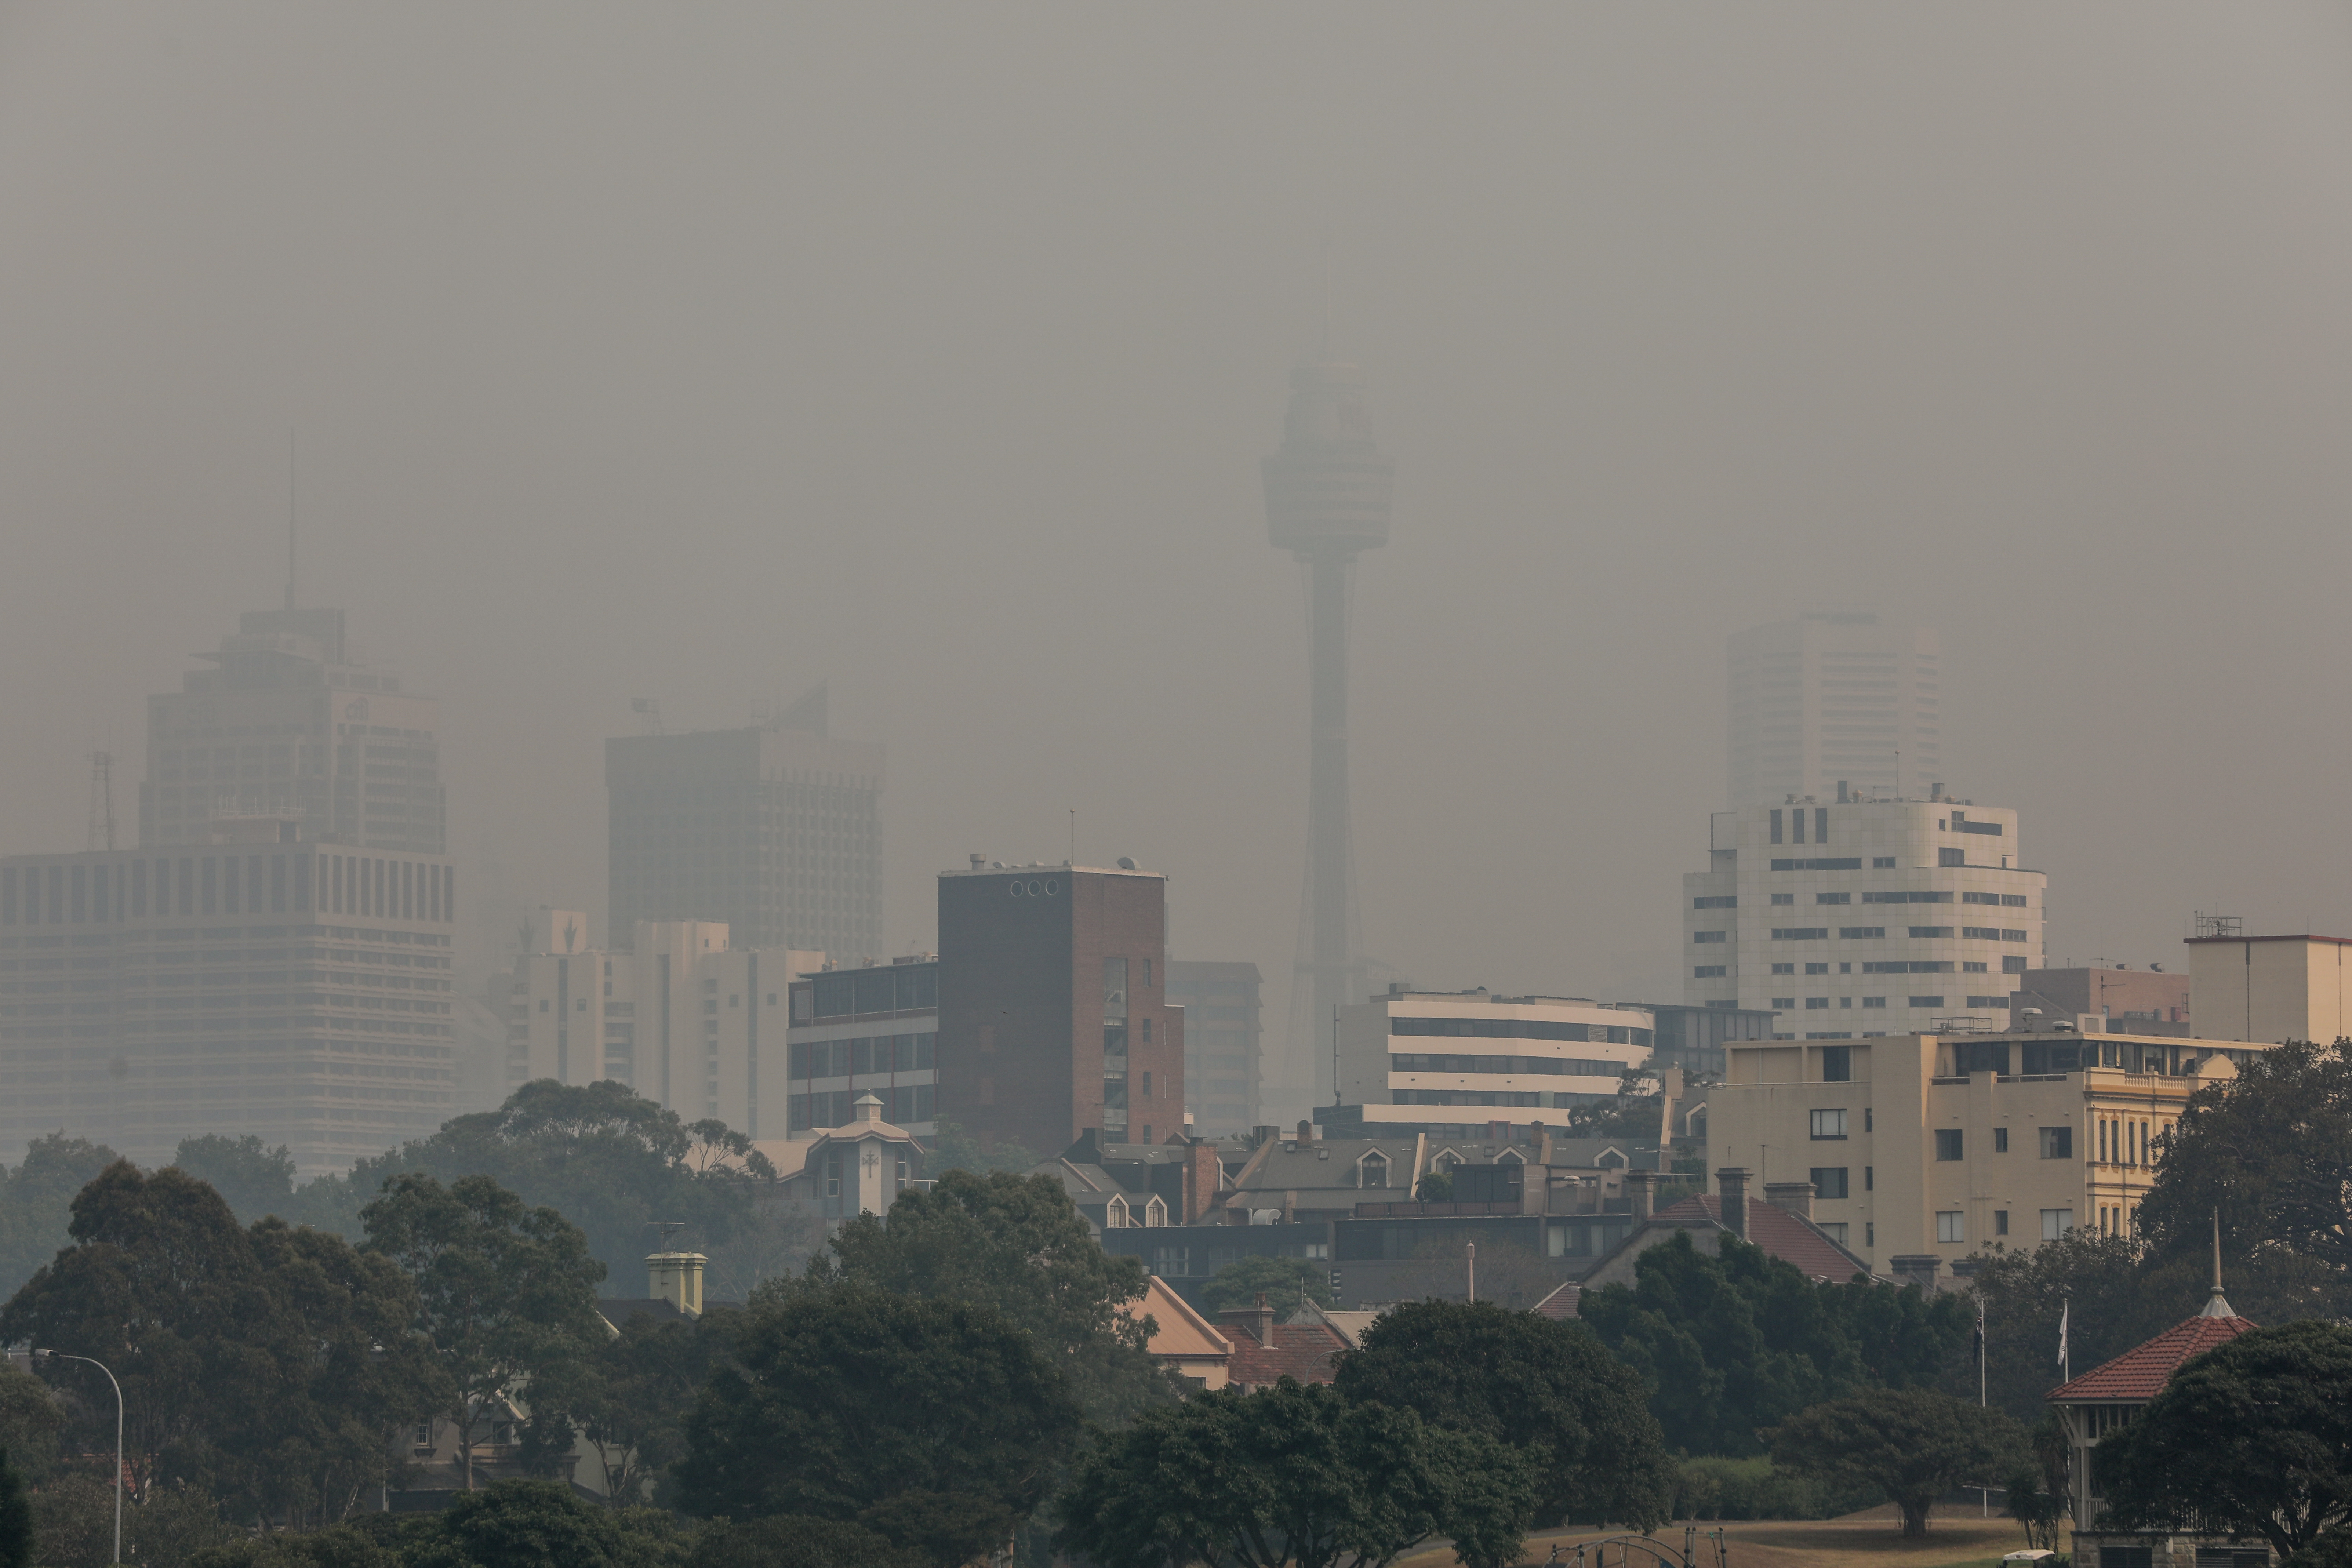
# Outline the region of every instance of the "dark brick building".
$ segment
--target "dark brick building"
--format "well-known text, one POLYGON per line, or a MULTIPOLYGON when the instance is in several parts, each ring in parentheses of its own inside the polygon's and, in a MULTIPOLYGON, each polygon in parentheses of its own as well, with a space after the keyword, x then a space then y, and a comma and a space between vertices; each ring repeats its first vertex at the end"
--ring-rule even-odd
POLYGON ((1184 1131, 1184 1054, 1181 1010, 1166 1004, 1164 877, 1137 869, 992 865, 976 857, 970 870, 942 873, 939 881, 939 1113, 992 1147, 1011 1141, 1050 1157, 1091 1130, 1103 1142, 1159 1142, 1184 1131))

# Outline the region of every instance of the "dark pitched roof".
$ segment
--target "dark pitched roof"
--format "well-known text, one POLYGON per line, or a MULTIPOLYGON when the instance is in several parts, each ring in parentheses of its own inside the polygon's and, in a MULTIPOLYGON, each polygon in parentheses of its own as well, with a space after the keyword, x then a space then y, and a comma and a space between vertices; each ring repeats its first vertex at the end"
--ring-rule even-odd
MULTIPOLYGON (((1771 1257, 1790 1263, 1812 1280, 1843 1283, 1869 1269, 1864 1262, 1834 1241, 1819 1227, 1769 1203, 1748 1199, 1747 1203, 1747 1239, 1771 1257)), ((1699 1221, 1723 1224, 1720 1194, 1703 1194, 1683 1199, 1658 1211, 1654 1219, 1669 1224, 1689 1224, 1699 1221)))
POLYGON ((2238 1316, 2200 1313, 2173 1326, 2151 1340, 2053 1389, 2044 1398, 2050 1403, 2111 1402, 2145 1402, 2155 1397, 2187 1361, 2257 1327, 2252 1321, 2238 1316))
POLYGON ((1272 1327, 1272 1344, 1261 1344, 1247 1329, 1220 1322, 1220 1329, 1233 1343, 1233 1354, 1227 1365, 1228 1381, 1252 1386, 1272 1384, 1285 1374, 1300 1383, 1331 1384, 1336 1376, 1333 1356, 1347 1348, 1344 1337, 1325 1324, 1276 1324, 1272 1327))
POLYGON ((1562 1321, 1578 1318, 1582 1286, 1575 1281, 1562 1284, 1530 1309, 1534 1314, 1562 1321))
POLYGON ((596 1303, 599 1313, 616 1330, 629 1320, 639 1315, 648 1315, 662 1321, 684 1321, 685 1315, 675 1303, 665 1298, 647 1299, 601 1299, 596 1303))

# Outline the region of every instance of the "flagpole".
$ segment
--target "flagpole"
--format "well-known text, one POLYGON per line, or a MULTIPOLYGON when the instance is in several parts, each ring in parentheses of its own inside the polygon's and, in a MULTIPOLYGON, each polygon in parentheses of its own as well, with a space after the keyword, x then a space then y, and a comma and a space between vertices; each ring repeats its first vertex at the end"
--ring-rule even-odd
MULTIPOLYGON (((1987 1405, 1987 1364, 1989 1358, 1985 1330, 1985 1313, 1983 1299, 1979 1294, 1977 1304, 1976 1354, 1979 1375, 1979 1409, 1987 1405)), ((1990 1519, 1989 1487, 1980 1487, 1980 1514, 1985 1519, 1990 1519)))

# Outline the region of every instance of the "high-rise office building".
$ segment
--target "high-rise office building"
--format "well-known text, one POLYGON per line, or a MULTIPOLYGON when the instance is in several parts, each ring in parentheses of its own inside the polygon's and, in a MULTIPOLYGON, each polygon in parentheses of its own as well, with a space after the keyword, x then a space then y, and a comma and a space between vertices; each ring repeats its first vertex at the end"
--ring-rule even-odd
POLYGON ((830 967, 793 982, 787 1080, 779 1085, 771 1074, 761 1080, 771 1109, 762 1114, 763 1128, 779 1124, 772 1107, 780 1097, 788 1100, 781 1121, 787 1136, 803 1137, 857 1121, 856 1100, 870 1092, 879 1103, 878 1118, 922 1139, 935 1135, 938 1100, 939 961, 934 954, 909 954, 852 968, 830 967))
POLYGON ((1057 1154, 1089 1130, 1103 1142, 1155 1142, 1183 1133, 1185 1058, 1181 1013, 1165 997, 1165 877, 1136 869, 1036 865, 1008 867, 975 856, 970 869, 942 873, 939 879, 938 1112, 992 1146, 1012 1141, 1045 1156, 1057 1154))
POLYGON ((605 769, 609 797, 609 930, 628 932, 640 921, 710 921, 726 924, 738 948, 823 951, 846 963, 882 953, 882 746, 828 738, 821 691, 772 722, 739 730, 608 739, 605 769))
POLYGON ((1294 371, 1282 447, 1262 464, 1270 542, 1306 567, 1310 657, 1308 852, 1298 954, 1292 979, 1290 1023, 1278 1092, 1293 1098, 1312 1085, 1314 1104, 1328 1102, 1333 1085, 1325 1042, 1338 1006, 1360 1001, 1368 987, 1360 953, 1348 775, 1348 619, 1353 566, 1362 551, 1384 545, 1389 538, 1393 468, 1374 439, 1363 398, 1364 375, 1353 366, 1323 359, 1294 371))
POLYGON ((0 1149, 58 1130, 104 1142, 144 1166, 168 1163, 184 1137, 211 1133, 289 1145, 302 1177, 326 1173, 435 1130, 452 1113, 454 871, 446 860, 300 838, 299 815, 215 819, 211 841, 175 847, 0 858, 0 1149))
POLYGON ((1933 631, 1882 625, 1874 614, 1810 613, 1794 621, 1758 626, 1728 639, 1728 805, 1735 810, 1810 797, 1826 801, 1841 792, 1900 799, 1924 797, 1944 775, 1940 746, 1941 658, 1933 631))
POLYGON ((215 668, 185 675, 181 691, 151 696, 148 702, 147 776, 140 796, 140 843, 150 849, 206 844, 216 818, 268 816, 293 821, 303 842, 331 842, 386 853, 430 856, 446 851, 445 801, 438 773, 437 705, 432 699, 402 692, 397 676, 355 664, 347 658, 342 610, 292 606, 247 614, 209 658, 215 668))
POLYGON ((636 921, 629 945, 600 950, 586 946, 584 914, 555 910, 549 915, 548 950, 519 958, 509 994, 508 1087, 544 1078, 579 1086, 604 1079, 623 1083, 689 1121, 713 1117, 756 1138, 783 1136, 782 1112, 790 989, 798 976, 824 966, 823 952, 737 949, 721 921, 636 921))
POLYGON ((1261 975, 1255 963, 1170 961, 1166 986, 1166 1002, 1182 1008, 1187 1076, 1185 1096, 1196 1135, 1215 1138, 1263 1124, 1261 975))
POLYGON ((1780 1015, 1774 1038, 1834 1039, 2008 1026, 2010 994, 2024 973, 2042 967, 2045 874, 2023 868, 2016 811, 1952 800, 1849 800, 1753 807, 1713 816, 1709 869, 1684 876, 1685 1003, 1715 1008, 1769 1009, 1780 1015))

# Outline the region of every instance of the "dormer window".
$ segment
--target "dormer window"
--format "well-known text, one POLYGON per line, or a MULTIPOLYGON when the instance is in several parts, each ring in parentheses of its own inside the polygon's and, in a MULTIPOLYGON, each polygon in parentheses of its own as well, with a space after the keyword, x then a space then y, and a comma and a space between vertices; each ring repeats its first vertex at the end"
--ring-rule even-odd
POLYGON ((1105 1228, 1127 1228, 1129 1225, 1129 1209, 1122 1196, 1113 1195, 1106 1205, 1105 1228))
POLYGON ((1163 1201, 1155 1194, 1148 1203, 1145 1209, 1144 1225, 1148 1227, 1160 1227, 1169 1225, 1168 1210, 1163 1201))
POLYGON ((1363 1188, 1386 1188, 1389 1184, 1390 1163, 1388 1157, 1377 1151, 1372 1151, 1360 1157, 1359 1163, 1359 1185, 1363 1188))
POLYGON ((1515 1150, 1506 1150, 1498 1155, 1496 1163, 1499 1164, 1507 1163, 1524 1166, 1526 1163, 1525 1157, 1515 1150))

